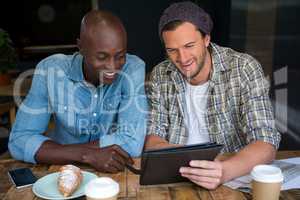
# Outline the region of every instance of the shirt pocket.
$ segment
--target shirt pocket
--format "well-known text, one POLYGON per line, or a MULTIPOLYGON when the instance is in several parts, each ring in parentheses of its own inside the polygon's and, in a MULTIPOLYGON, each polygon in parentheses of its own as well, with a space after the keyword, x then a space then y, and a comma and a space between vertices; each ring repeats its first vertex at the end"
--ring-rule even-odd
POLYGON ((119 111, 120 104, 121 98, 121 96, 117 95, 112 95, 114 96, 109 96, 104 99, 103 104, 103 113, 101 114, 111 114, 113 115, 118 113, 119 111))
POLYGON ((69 133, 73 135, 77 135, 79 134, 77 130, 78 128, 78 117, 77 110, 74 106, 63 104, 57 104, 57 106, 55 110, 55 119, 57 124, 58 122, 59 127, 61 127, 68 131, 69 133))
POLYGON ((212 135, 218 143, 223 143, 223 137, 227 135, 227 136, 230 135, 235 132, 235 128, 233 123, 232 122, 232 118, 230 110, 222 109, 218 110, 213 110, 209 112, 207 112, 208 125, 210 135, 212 135))

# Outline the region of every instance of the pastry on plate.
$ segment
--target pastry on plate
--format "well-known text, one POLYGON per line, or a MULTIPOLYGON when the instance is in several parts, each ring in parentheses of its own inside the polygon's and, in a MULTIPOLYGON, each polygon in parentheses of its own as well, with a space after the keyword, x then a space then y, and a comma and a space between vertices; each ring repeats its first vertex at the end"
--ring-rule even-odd
POLYGON ((83 179, 81 169, 73 165, 63 165, 59 170, 59 174, 57 184, 58 182, 58 189, 63 196, 66 197, 71 196, 76 190, 80 185, 83 179))

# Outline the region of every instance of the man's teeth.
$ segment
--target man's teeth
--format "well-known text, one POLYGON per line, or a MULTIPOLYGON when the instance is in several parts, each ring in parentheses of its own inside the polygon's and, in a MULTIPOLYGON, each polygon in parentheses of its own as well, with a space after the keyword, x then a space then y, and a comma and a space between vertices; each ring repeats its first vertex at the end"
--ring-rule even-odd
POLYGON ((111 76, 115 75, 115 72, 104 72, 105 75, 111 76))
POLYGON ((194 61, 190 61, 189 63, 182 65, 185 67, 186 67, 190 66, 193 62, 194 61))

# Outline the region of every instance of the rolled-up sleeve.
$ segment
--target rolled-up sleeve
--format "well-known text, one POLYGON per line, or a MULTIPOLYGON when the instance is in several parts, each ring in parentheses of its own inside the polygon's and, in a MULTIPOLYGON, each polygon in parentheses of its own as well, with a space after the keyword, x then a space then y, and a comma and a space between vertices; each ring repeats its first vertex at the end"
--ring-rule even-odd
POLYGON ((161 90, 160 86, 161 86, 159 78, 160 78, 160 73, 158 69, 154 69, 151 74, 149 82, 147 85, 147 95, 149 103, 149 119, 147 129, 147 134, 150 135, 156 135, 162 138, 166 139, 167 135, 168 121, 168 111, 165 107, 166 103, 166 99, 162 94, 164 91, 161 90))
POLYGON ((280 143, 281 137, 275 126, 275 121, 273 113, 273 108, 271 102, 269 98, 269 83, 264 76, 262 69, 260 65, 254 58, 250 58, 250 60, 245 66, 243 71, 244 73, 242 79, 243 80, 241 93, 242 98, 241 115, 241 128, 243 132, 247 134, 247 143, 250 143, 254 141, 259 140, 272 144, 277 150, 280 143))
POLYGON ((106 134, 100 137, 100 147, 110 146, 108 145, 116 144, 120 146, 132 156, 136 157, 140 156, 143 148, 146 132, 146 128, 148 108, 147 100, 145 94, 144 82, 145 80, 145 66, 144 62, 137 58, 134 65, 127 68, 129 69, 124 71, 124 77, 121 82, 122 86, 122 95, 117 117, 117 121, 114 133, 112 134, 106 134))
POLYGON ((31 89, 19 108, 16 118, 16 120, 13 126, 10 134, 8 147, 11 154, 15 159, 26 161, 24 162, 36 163, 35 159, 35 155, 37 151, 40 147, 43 142, 49 139, 42 134, 47 130, 49 120, 51 115, 49 109, 48 102, 47 87, 46 76, 47 78, 46 72, 43 68, 43 61, 36 68, 31 87, 31 89))

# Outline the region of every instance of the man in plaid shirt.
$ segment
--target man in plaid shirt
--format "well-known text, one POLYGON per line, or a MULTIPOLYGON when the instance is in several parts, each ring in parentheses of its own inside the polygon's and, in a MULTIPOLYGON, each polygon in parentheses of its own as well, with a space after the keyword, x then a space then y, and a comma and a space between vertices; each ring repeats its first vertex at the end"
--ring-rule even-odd
POLYGON ((159 28, 159 34, 164 44, 168 58, 154 68, 150 76, 148 91, 150 110, 148 133, 145 145, 147 149, 208 142, 215 142, 224 145, 223 152, 237 152, 233 157, 223 161, 218 160, 212 161, 194 160, 190 162, 190 167, 180 167, 180 174, 193 182, 208 189, 214 189, 220 184, 247 173, 256 165, 271 162, 274 158, 280 142, 280 135, 276 129, 272 110, 272 106, 268 96, 269 86, 264 77, 263 71, 259 63, 249 55, 237 52, 231 49, 218 46, 210 41, 210 34, 213 25, 210 16, 201 8, 190 2, 182 2, 173 4, 165 10, 160 19, 159 28))

